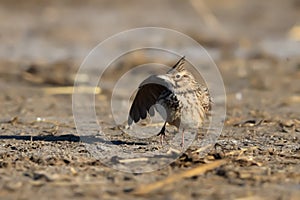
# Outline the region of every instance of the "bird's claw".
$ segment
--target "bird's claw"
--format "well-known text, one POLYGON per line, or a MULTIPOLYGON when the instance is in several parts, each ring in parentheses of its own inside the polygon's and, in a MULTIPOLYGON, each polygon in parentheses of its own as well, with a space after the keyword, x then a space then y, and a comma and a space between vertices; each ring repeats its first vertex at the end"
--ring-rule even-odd
POLYGON ((160 143, 162 147, 165 140, 165 134, 161 134, 160 137, 160 143))
POLYGON ((162 146, 165 139, 165 131, 163 129, 156 135, 159 136, 160 136, 160 143, 162 146))

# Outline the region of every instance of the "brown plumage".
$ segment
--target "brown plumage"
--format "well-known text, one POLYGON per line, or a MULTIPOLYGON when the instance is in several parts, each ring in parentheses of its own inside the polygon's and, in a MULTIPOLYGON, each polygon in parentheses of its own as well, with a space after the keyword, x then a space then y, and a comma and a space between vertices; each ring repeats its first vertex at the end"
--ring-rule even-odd
POLYGON ((165 75, 153 75, 144 80, 140 85, 129 112, 128 122, 129 126, 133 123, 146 118, 148 113, 152 116, 155 114, 154 109, 158 111, 165 121, 165 123, 158 135, 161 135, 161 140, 165 135, 165 129, 166 123, 170 124, 182 129, 182 146, 184 141, 184 130, 188 128, 200 128, 206 115, 210 110, 211 106, 211 102, 208 90, 206 87, 197 82, 192 74, 184 68, 185 57, 182 57, 165 75))

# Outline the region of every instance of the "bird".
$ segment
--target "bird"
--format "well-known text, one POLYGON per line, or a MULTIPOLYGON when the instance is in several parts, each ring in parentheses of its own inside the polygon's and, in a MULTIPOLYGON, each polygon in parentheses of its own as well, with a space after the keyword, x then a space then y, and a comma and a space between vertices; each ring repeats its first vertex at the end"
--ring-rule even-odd
POLYGON ((166 125, 168 124, 176 127, 178 132, 182 129, 182 140, 179 146, 183 147, 184 143, 184 132, 188 129, 197 129, 202 126, 206 116, 208 116, 211 109, 212 101, 207 87, 197 82, 192 73, 185 69, 184 65, 186 60, 184 55, 177 61, 175 65, 168 70, 166 74, 158 75, 152 75, 145 79, 139 86, 136 94, 130 108, 127 122, 129 126, 142 120, 147 118, 147 115, 151 117, 155 115, 155 110, 160 114, 165 121, 163 126, 157 136, 160 136, 161 145, 165 139, 166 125))

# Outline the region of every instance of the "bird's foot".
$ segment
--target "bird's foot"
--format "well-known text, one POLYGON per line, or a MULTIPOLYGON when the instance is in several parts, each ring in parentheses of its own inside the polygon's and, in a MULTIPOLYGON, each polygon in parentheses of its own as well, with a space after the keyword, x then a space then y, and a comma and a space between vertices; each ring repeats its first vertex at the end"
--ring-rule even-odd
POLYGON ((163 145, 166 140, 165 139, 165 134, 161 134, 160 137, 160 143, 162 147, 163 145))
POLYGON ((184 148, 184 144, 183 140, 180 144, 181 150, 185 149, 184 148))
POLYGON ((157 135, 158 136, 160 136, 160 144, 163 145, 163 143, 167 140, 165 139, 166 137, 165 131, 166 133, 165 125, 157 135))
POLYGON ((165 135, 165 130, 161 130, 157 135, 158 136, 160 136, 160 143, 162 146, 165 140, 166 134, 165 135))
POLYGON ((158 136, 160 136, 160 144, 163 145, 163 141, 165 140, 165 131, 166 129, 165 128, 166 122, 160 131, 157 135, 158 136))

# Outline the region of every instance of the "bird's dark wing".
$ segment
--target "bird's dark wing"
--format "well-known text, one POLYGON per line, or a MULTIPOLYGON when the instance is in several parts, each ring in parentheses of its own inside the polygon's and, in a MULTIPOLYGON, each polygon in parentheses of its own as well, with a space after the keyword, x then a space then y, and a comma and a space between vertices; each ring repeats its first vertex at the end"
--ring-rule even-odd
POLYGON ((163 92, 168 91, 172 91, 173 89, 171 85, 167 80, 162 78, 162 76, 153 75, 143 81, 140 85, 136 95, 130 109, 128 119, 128 124, 130 125, 134 122, 138 122, 139 120, 144 119, 147 117, 147 113, 149 113, 151 117, 152 116, 154 115, 154 110, 152 106, 155 105, 159 97, 163 92))

